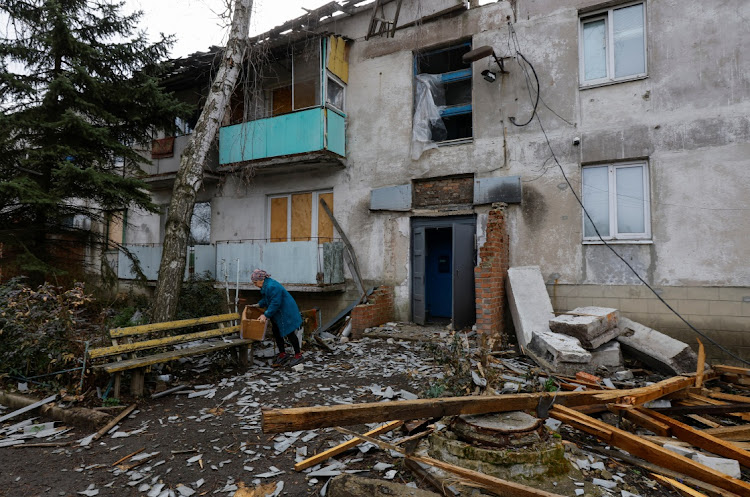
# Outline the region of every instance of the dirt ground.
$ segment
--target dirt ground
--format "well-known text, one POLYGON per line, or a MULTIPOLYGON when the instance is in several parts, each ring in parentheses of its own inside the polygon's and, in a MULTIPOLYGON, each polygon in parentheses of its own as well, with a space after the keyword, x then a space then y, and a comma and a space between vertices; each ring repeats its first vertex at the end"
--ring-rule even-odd
MULTIPOLYGON (((267 355, 245 370, 232 366, 222 369, 203 360, 174 367, 176 376, 180 370, 183 377, 174 379, 169 386, 188 382, 189 389, 157 399, 146 398, 138 402, 138 409, 104 437, 84 448, 79 441, 97 430, 76 428, 47 441, 73 441, 71 446, 52 448, 0 448, 0 496, 17 497, 33 496, 124 495, 159 497, 202 495, 234 496, 239 488, 266 485, 270 495, 322 495, 330 476, 343 472, 399 482, 430 490, 402 465, 403 459, 366 443, 305 472, 294 472, 295 462, 344 442, 348 437, 331 428, 269 436, 260 432, 260 407, 295 407, 405 399, 421 397, 449 373, 426 344, 450 340, 444 328, 420 329, 418 339, 402 340, 397 333, 338 345, 333 353, 316 348, 307 349, 303 372, 287 368, 273 369, 269 365, 272 348, 259 353, 267 355), (137 455, 116 466, 117 460, 138 451, 137 455)), ((577 480, 586 497, 637 495, 646 497, 679 495, 663 489, 640 471, 576 449, 571 459, 589 458, 591 463, 606 461, 605 470, 575 471, 543 486, 552 492, 567 492, 577 480), (591 484, 593 479, 614 475, 623 481, 612 491, 591 484)), ((578 444, 582 448, 597 441, 579 435, 578 444)), ((381 438, 389 441, 401 437, 403 433, 391 433, 381 438)), ((349 428, 362 433, 376 424, 349 428)), ((563 439, 574 433, 562 429, 563 439)))

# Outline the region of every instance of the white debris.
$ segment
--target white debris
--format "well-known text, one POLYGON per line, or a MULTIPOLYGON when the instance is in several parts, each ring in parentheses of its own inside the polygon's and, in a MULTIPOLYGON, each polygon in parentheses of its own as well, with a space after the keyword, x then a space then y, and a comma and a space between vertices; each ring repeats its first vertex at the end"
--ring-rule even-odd
POLYGON ((480 387, 486 387, 487 385, 487 379, 485 378, 480 377, 476 372, 472 371, 471 374, 474 384, 480 387))
POLYGON ((179 485, 175 488, 181 497, 189 497, 195 494, 195 490, 189 488, 189 487, 183 485, 179 485))
POLYGON ((398 472, 397 470, 390 470, 385 473, 384 478, 387 480, 391 480, 395 477, 398 472))
POLYGON ((83 495, 89 497, 93 497, 98 495, 99 494, 99 490, 95 488, 95 484, 90 484, 88 488, 86 490, 77 492, 79 495, 83 495))
POLYGON ((594 478, 592 482, 595 485, 603 487, 603 488, 612 489, 617 487, 617 483, 613 481, 600 479, 598 478, 594 478))
POLYGON ((268 472, 262 473, 255 476, 258 478, 271 478, 275 476, 277 476, 284 473, 284 471, 280 470, 274 466, 271 466, 268 472))
POLYGON ((395 465, 391 464, 379 462, 380 463, 375 464, 372 469, 375 471, 383 471, 394 466, 395 465))

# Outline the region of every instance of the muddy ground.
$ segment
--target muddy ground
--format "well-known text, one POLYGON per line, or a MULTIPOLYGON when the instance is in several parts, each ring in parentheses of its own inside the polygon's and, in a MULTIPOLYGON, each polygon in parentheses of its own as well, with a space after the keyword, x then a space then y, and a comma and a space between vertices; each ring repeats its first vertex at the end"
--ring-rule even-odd
MULTIPOLYGON (((446 365, 435 359, 434 349, 423 344, 451 340, 443 329, 422 330, 418 341, 394 338, 366 339, 337 346, 334 353, 315 348, 307 350, 303 372, 288 368, 272 369, 265 357, 243 371, 232 365, 222 369, 203 361, 176 366, 173 374, 183 371, 183 378, 174 378, 170 386, 181 382, 191 384, 184 392, 160 398, 139 400, 137 410, 107 435, 87 447, 81 447, 79 441, 97 430, 76 428, 49 441, 73 442, 72 446, 52 448, 0 448, 0 496, 17 496, 138 495, 157 497, 200 495, 234 496, 238 488, 268 485, 274 495, 321 495, 329 476, 342 471, 429 488, 404 467, 401 459, 367 443, 306 472, 294 472, 294 462, 343 442, 348 437, 332 429, 326 429, 267 436, 260 431, 260 407, 293 407, 355 403, 419 397, 445 379, 446 365), (138 450, 139 454, 119 465, 113 463, 138 450), (141 464, 128 470, 141 457, 141 464)), ((600 472, 577 472, 561 477, 559 490, 570 488, 571 479, 585 482, 585 496, 620 496, 622 488, 641 496, 676 495, 656 485, 640 471, 608 462, 606 471, 622 475, 623 483, 610 492, 591 484, 591 479, 602 476, 600 472)), ((377 425, 349 427, 361 433, 377 425)), ((384 440, 400 438, 403 433, 390 433, 384 440)), ((549 481, 549 491, 558 485, 549 481)), ((596 441, 584 438, 585 445, 596 441)))

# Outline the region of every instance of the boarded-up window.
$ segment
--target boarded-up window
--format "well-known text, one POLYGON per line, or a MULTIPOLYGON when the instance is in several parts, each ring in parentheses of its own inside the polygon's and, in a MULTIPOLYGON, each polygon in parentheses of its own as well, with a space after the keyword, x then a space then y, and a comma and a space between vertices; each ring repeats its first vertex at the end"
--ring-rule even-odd
POLYGON ((125 231, 127 214, 127 210, 120 210, 116 211, 112 211, 107 214, 107 229, 108 249, 115 250, 125 242, 125 231))
POLYGON ((272 91, 272 115, 276 116, 292 112, 293 108, 292 103, 292 90, 291 86, 278 88, 272 91))
POLYGON ((299 193, 273 196, 269 198, 269 241, 274 242, 299 241, 306 241, 317 240, 321 243, 333 241, 333 227, 331 221, 319 205, 319 199, 324 199, 329 206, 333 208, 333 192, 305 192, 299 193))

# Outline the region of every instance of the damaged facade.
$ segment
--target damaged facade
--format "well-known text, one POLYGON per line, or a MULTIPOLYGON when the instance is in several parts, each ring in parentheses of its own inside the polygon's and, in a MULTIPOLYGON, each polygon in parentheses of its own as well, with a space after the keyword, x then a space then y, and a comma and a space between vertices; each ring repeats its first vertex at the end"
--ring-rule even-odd
MULTIPOLYGON (((502 1, 476 7, 456 0, 406 1, 385 3, 377 18, 395 20, 395 32, 369 36, 374 18, 372 4, 358 7, 352 2, 333 3, 253 40, 252 56, 262 54, 263 68, 257 71, 250 65, 220 134, 214 164, 206 164, 206 182, 197 205, 189 272, 208 272, 219 282, 236 282, 253 299, 249 275, 255 267, 263 267, 292 291, 302 307, 321 306, 325 320, 362 296, 346 264, 344 244, 319 202, 325 200, 353 247, 365 287, 380 286, 384 310, 370 314, 382 318, 419 321, 452 320, 457 328, 476 324, 479 331, 494 333, 510 327, 505 306, 504 283, 508 266, 540 266, 555 312, 591 305, 619 309, 620 315, 692 344, 695 337, 598 238, 572 193, 580 195, 600 233, 651 286, 691 323, 743 357, 750 357, 750 280, 747 207, 750 144, 748 57, 742 49, 749 36, 742 20, 750 15, 750 5, 740 0, 711 4, 673 0, 624 2, 593 0, 502 1), (488 45, 496 54, 463 63, 465 53, 488 45), (537 73, 541 97, 533 120, 537 73)), ((110 232, 138 256, 148 279, 156 279, 165 217, 128 210, 124 229, 110 232)), ((186 135, 156 143, 148 179, 156 202, 167 207, 180 152, 188 139, 186 135)), ((197 103, 207 84, 213 54, 186 61, 189 76, 166 82, 197 103)), ((120 255, 117 274, 123 282, 135 277, 120 255)), ((718 349, 707 347, 710 360, 727 360, 718 349)))

